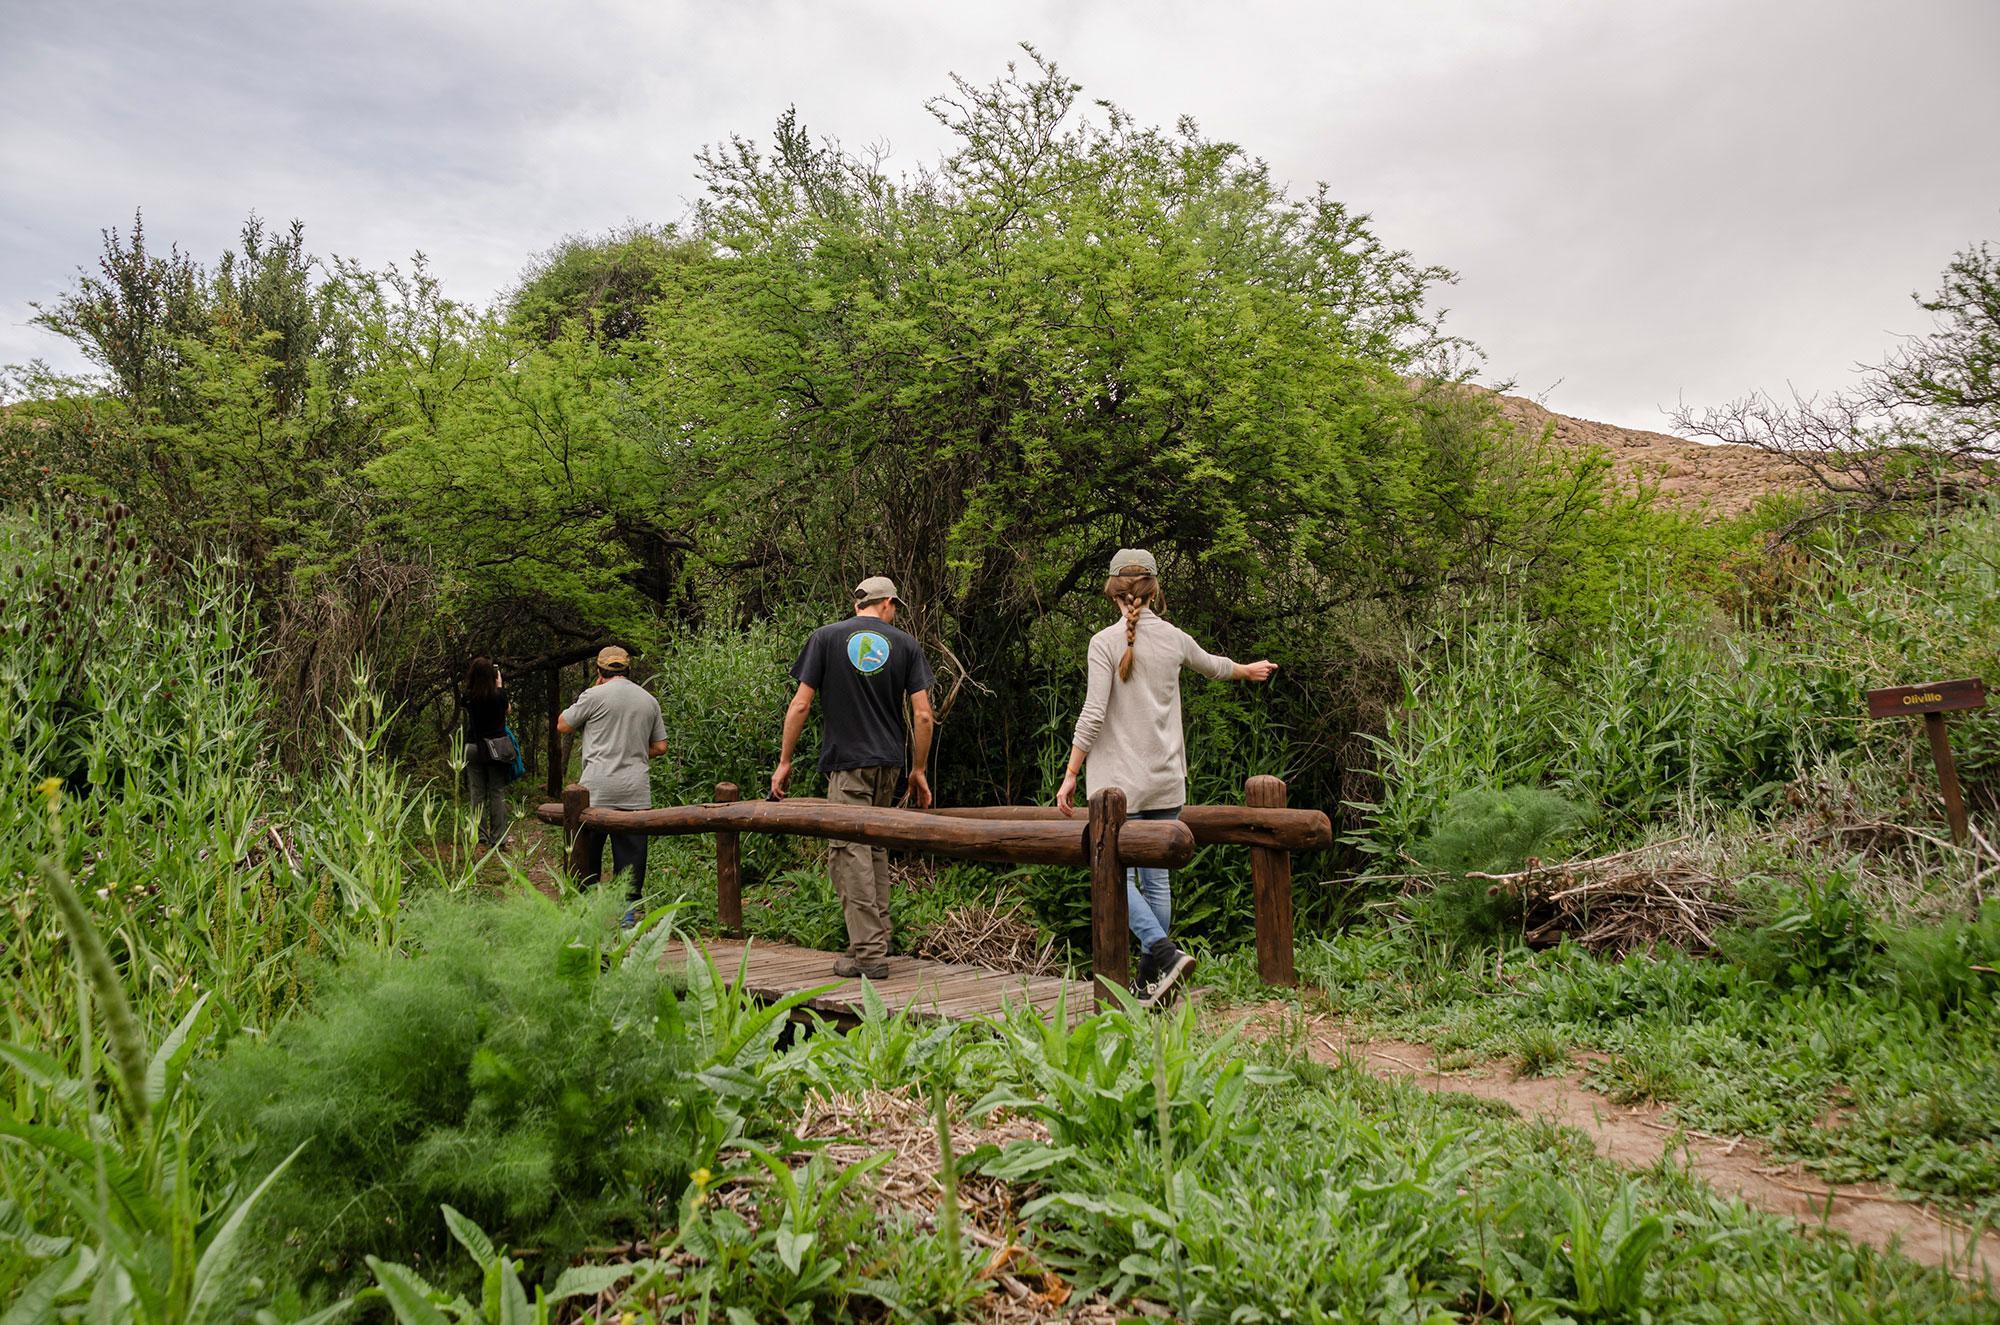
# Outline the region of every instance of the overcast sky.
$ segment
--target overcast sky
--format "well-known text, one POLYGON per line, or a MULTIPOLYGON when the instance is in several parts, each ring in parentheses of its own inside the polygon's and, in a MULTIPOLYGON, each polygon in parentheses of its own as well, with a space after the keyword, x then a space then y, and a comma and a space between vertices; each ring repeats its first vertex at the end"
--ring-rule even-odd
POLYGON ((920 163, 943 141, 921 105, 957 72, 986 82, 1029 40, 1097 97, 1159 124, 1191 114, 1208 134, 1240 143, 1302 192, 1323 179, 1390 243, 1462 274, 1440 300, 1501 376, 1564 413, 1657 429, 1676 399, 1714 404, 1757 388, 1827 390, 1925 321, 1908 296, 1929 289, 1954 250, 2000 235, 2000 0, 1511 0, 1174 3, 1169 0, 620 3, 256 0, 235 3, 0 0, 0 361, 81 362, 26 320, 96 254, 99 230, 144 209, 149 236, 212 262, 248 214, 305 222, 311 247, 381 265, 423 250, 454 295, 482 301, 509 287, 529 257, 566 234, 683 217, 695 195, 692 154, 730 132, 763 135, 788 103, 814 131, 920 163))

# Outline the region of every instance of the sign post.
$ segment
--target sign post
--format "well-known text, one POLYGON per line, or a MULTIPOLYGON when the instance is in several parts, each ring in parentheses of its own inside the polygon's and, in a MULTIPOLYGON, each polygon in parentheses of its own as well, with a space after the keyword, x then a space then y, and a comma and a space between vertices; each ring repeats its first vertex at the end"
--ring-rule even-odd
POLYGON ((1985 684, 1980 677, 1962 680, 1865 691, 1870 718, 1922 714, 1939 777, 1954 843, 1964 846, 1969 838, 1969 828, 1960 786, 1948 740, 1945 712, 1978 709, 1986 706, 1985 684))

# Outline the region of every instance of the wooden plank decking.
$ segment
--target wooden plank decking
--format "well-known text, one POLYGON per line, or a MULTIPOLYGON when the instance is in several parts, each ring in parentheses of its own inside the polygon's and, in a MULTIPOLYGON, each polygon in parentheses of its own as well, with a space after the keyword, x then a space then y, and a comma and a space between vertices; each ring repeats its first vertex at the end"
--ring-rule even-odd
MULTIPOLYGON (((1074 1022, 1095 1012, 1091 981, 991 971, 980 967, 897 956, 889 958, 889 978, 868 983, 890 1012, 909 1009, 913 1018, 963 1021, 999 1014, 1005 1006, 1032 1005, 1044 1018, 1053 1016, 1066 994, 1068 1019, 1074 1022)), ((863 1011, 862 979, 837 980, 830 969, 838 954, 769 941, 711 939, 703 941, 720 975, 733 983, 747 947, 749 956, 744 985, 755 997, 772 1001, 829 983, 837 986, 804 1005, 827 1016, 856 1017, 863 1011)), ((664 959, 671 965, 683 961, 685 953, 676 948, 664 959)))

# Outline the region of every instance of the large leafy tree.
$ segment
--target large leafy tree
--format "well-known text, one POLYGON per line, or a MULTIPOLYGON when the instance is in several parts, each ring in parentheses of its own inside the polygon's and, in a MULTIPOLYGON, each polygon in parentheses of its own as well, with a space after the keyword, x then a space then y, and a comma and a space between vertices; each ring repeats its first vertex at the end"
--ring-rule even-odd
POLYGON ((990 700, 975 707, 978 749, 1021 750, 1041 717, 1028 697, 1063 611, 1083 606, 1114 547, 1146 543, 1167 559, 1180 615, 1244 648, 1274 619, 1315 620, 1341 604, 1417 599, 1489 563, 1494 540, 1548 531, 1532 519, 1499 531, 1477 492, 1490 482, 1491 422, 1441 379, 1462 347, 1443 334, 1425 296, 1448 273, 1414 263, 1324 191, 1293 198, 1261 163, 1183 123, 1171 131, 1142 127, 1114 108, 1080 117, 1077 87, 1039 57, 988 87, 963 82, 931 107, 956 144, 935 166, 893 177, 876 161, 815 140, 787 113, 768 152, 740 138, 703 156, 709 195, 696 221, 707 259, 679 264, 652 324, 661 364, 653 398, 676 426, 674 457, 706 505, 693 513, 705 557, 758 598, 806 585, 831 604, 859 574, 886 570, 907 586, 925 632, 990 700))

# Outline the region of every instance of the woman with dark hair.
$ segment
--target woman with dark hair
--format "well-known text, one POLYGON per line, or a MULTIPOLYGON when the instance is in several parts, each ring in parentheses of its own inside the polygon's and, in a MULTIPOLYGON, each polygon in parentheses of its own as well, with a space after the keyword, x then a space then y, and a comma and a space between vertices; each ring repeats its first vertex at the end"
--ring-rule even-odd
MULTIPOLYGON (((1129 817, 1136 819, 1177 819, 1186 800, 1187 770, 1180 702, 1180 672, 1185 668, 1216 680, 1265 682, 1277 668, 1267 659, 1245 664, 1210 653, 1157 613, 1162 603, 1155 558, 1144 549, 1121 549, 1112 559, 1103 592, 1120 610, 1119 620, 1099 631, 1089 643, 1086 699, 1075 727, 1072 750, 1055 803, 1066 816, 1074 812, 1078 778, 1088 760, 1090 790, 1117 786, 1125 792, 1129 817)), ((1195 962, 1168 937, 1172 906, 1169 871, 1156 867, 1127 870, 1128 922, 1141 950, 1133 989, 1144 1007, 1162 1004, 1195 962)))
POLYGON ((464 681, 466 772, 472 803, 481 810, 479 844, 486 848, 496 847, 504 840, 508 819, 504 790, 513 773, 512 739, 507 727, 509 701, 500 672, 490 659, 481 655, 470 662, 464 681))

